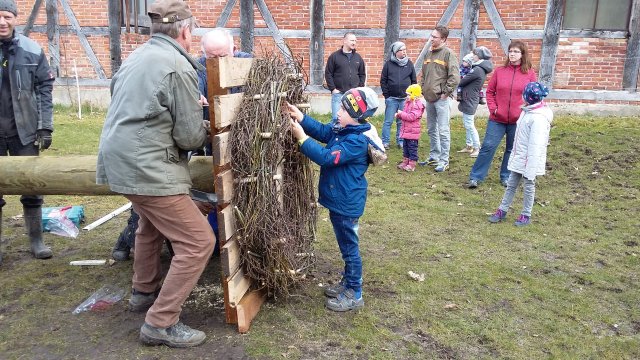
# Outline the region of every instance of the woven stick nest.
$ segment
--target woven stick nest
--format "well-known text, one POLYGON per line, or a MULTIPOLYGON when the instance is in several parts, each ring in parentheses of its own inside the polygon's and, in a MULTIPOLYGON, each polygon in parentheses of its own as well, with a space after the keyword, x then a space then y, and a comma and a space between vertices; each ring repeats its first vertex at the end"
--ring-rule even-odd
POLYGON ((230 144, 232 169, 234 174, 234 197, 233 202, 238 231, 237 241, 241 250, 241 258, 244 271, 259 287, 267 290, 270 296, 288 295, 292 286, 305 278, 307 270, 315 263, 312 247, 315 236, 317 208, 316 204, 314 170, 309 160, 299 152, 296 142, 290 131, 290 117, 286 111, 286 101, 292 104, 304 104, 309 99, 304 95, 305 81, 301 60, 295 60, 287 64, 275 55, 267 55, 262 58, 255 59, 244 89, 244 98, 238 116, 231 128, 230 144))

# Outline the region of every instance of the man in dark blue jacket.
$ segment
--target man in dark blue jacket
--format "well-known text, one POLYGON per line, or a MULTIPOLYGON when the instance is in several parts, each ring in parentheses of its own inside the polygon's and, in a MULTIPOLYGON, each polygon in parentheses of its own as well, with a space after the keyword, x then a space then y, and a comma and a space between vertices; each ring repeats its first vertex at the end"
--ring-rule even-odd
MULTIPOLYGON (((36 156, 51 145, 53 128, 53 115, 52 92, 54 78, 42 49, 37 43, 20 34, 16 34, 14 29, 17 22, 17 7, 14 0, 0 0, 0 156, 36 156)), ((32 254, 40 260, 52 257, 52 250, 43 244, 41 226, 43 197, 39 195, 23 195, 20 199, 23 205, 25 222, 30 241, 32 254)), ((0 193, 0 238, 1 234, 2 208, 6 202, 0 193)), ((0 250, 0 263, 2 263, 2 254, 0 250)))
POLYGON ((362 262, 359 250, 358 222, 364 211, 366 201, 368 184, 365 175, 369 165, 368 147, 369 141, 364 133, 371 129, 371 125, 365 120, 374 113, 378 106, 377 96, 373 90, 364 87, 348 90, 342 97, 336 124, 323 124, 301 112, 295 106, 287 105, 292 118, 291 125, 292 132, 300 145, 300 151, 320 166, 319 186, 319 203, 329 210, 334 232, 345 264, 342 281, 325 289, 327 309, 340 312, 361 308, 365 305, 362 296, 362 262), (327 143, 324 147, 309 137, 323 143, 327 143))
POLYGON ((332 121, 335 123, 343 94, 350 89, 365 86, 366 74, 365 64, 361 56, 356 53, 356 44, 357 40, 355 34, 351 33, 345 33, 342 47, 329 56, 327 62, 325 69, 325 78, 327 86, 331 92, 332 121))

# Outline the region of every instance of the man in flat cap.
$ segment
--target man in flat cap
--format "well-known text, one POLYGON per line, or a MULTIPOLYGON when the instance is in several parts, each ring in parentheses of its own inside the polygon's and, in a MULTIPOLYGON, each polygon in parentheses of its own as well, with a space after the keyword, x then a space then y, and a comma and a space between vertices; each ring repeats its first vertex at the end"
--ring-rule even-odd
MULTIPOLYGON (((36 156, 51 145, 53 128, 53 114, 52 93, 54 78, 42 48, 34 41, 14 31, 17 21, 17 7, 14 0, 0 0, 0 156, 36 156)), ((39 195, 24 195, 20 198, 24 211, 24 217, 32 253, 35 258, 44 259, 52 257, 52 250, 43 243, 41 226, 43 197, 39 195)), ((1 235, 2 210, 5 201, 0 192, 0 239, 1 235)), ((2 262, 2 253, 0 249, 0 265, 2 262)))
POLYGON ((159 0, 152 4, 148 13, 151 19, 151 38, 127 58, 110 83, 112 98, 100 140, 97 167, 97 184, 109 184, 111 190, 122 194, 131 201, 139 219, 135 242, 133 288, 129 306, 132 311, 146 311, 145 323, 140 329, 140 340, 147 345, 164 344, 171 347, 190 347, 200 345, 206 338, 204 332, 193 329, 181 323, 179 318, 183 304, 196 284, 214 249, 215 236, 207 221, 189 195, 191 183, 188 167, 188 151, 201 148, 208 138, 202 117, 202 101, 198 90, 196 70, 202 67, 189 54, 195 20, 187 4, 180 0, 159 0), (169 240, 175 253, 163 284, 161 280, 160 254, 165 237, 169 240))

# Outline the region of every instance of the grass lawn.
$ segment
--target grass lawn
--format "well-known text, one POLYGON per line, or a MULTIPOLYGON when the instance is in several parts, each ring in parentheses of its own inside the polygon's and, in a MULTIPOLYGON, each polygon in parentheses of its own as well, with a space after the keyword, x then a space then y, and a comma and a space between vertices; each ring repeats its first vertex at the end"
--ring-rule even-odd
MULTIPOLYGON (((465 145, 461 118, 453 118, 451 168, 438 175, 429 167, 420 167, 410 174, 394 168, 402 156, 401 149, 391 148, 389 165, 368 168, 369 194, 365 213, 360 222, 361 251, 363 256, 365 309, 340 315, 325 310, 321 285, 338 279, 342 264, 326 209, 320 212, 315 252, 318 262, 307 283, 293 291, 294 296, 265 304, 247 335, 237 335, 232 326, 225 325, 219 301, 208 307, 192 301, 185 305, 185 322, 208 333, 209 339, 203 347, 183 351, 138 346, 136 332, 145 317, 129 315, 122 303, 103 313, 72 315, 71 311, 99 286, 110 282, 128 289, 131 275, 130 261, 105 268, 68 266, 70 260, 107 258, 127 216, 121 216, 73 240, 46 234, 46 241, 54 250, 53 260, 32 261, 21 220, 14 217, 22 212, 17 196, 6 196, 2 243, 6 261, 0 268, 0 358, 73 358, 235 358, 340 359, 452 359, 503 358, 629 359, 640 358, 640 219, 640 118, 611 118, 558 116, 551 131, 547 175, 538 178, 531 226, 519 228, 512 225, 523 203, 520 190, 505 223, 489 224, 486 217, 496 209, 504 191, 498 182, 499 150, 486 182, 473 191, 465 187, 473 159, 455 152, 465 145), (426 275, 423 283, 409 278, 408 271, 426 275)), ((44 155, 95 154, 105 112, 87 113, 80 121, 70 109, 56 107, 54 145, 44 155)), ((47 196, 45 206, 84 205, 89 223, 127 202, 123 197, 47 196)), ((216 257, 199 283, 204 287, 220 284, 216 257)), ((429 149, 425 125, 419 153, 423 158, 429 149)), ((482 138, 487 119, 476 120, 482 138)), ((372 119, 380 131, 381 117, 372 119)))

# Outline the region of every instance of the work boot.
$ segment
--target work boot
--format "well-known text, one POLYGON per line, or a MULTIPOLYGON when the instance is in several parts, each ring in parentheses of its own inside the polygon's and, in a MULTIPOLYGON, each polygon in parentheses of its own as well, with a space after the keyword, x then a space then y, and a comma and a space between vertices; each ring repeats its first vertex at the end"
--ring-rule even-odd
POLYGON ((402 162, 400 162, 397 166, 398 169, 402 169, 408 164, 409 160, 409 159, 405 157, 402 162))
POLYGON ((152 293, 148 293, 140 292, 133 288, 131 297, 129 301, 129 310, 133 312, 141 313, 142 312, 146 312, 154 303, 159 293, 159 289, 158 291, 152 293))
POLYGON ((200 345, 205 341, 206 337, 205 333, 201 331, 193 329, 186 325, 180 322, 167 328, 157 328, 146 323, 141 327, 140 334, 140 340, 143 344, 150 345, 159 345, 163 344, 170 347, 181 348, 192 347, 200 345))
POLYGON ((41 207, 23 207, 25 223, 28 235, 30 241, 31 251, 35 258, 42 259, 52 258, 52 250, 43 243, 42 234, 42 211, 41 207))

